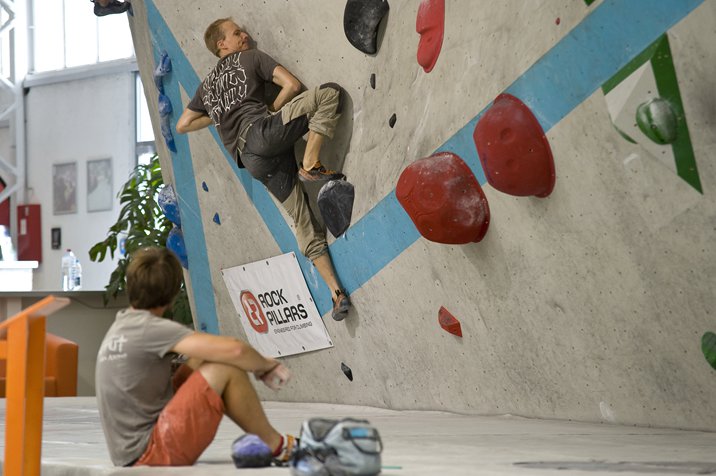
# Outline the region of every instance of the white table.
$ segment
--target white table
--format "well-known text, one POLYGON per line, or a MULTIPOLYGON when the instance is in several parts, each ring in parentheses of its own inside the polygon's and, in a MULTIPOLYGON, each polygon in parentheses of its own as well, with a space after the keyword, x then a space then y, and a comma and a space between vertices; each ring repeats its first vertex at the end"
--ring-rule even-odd
MULTIPOLYGON (((0 261, 0 292, 16 292, 31 291, 33 284, 32 280, 33 272, 39 265, 38 261, 0 261)), ((17 298, 0 299, 0 321, 21 311, 21 300, 18 296, 17 298)))

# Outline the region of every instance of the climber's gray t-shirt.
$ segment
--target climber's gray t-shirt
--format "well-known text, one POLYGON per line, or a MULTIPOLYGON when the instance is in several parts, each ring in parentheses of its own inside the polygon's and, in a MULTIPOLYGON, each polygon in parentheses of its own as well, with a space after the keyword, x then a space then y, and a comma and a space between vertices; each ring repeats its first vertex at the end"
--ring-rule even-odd
POLYGON ((230 54, 220 59, 215 67, 202 82, 187 107, 191 110, 208 115, 213 121, 226 149, 237 162, 239 167, 244 167, 239 155, 240 135, 246 131, 248 126, 257 120, 269 115, 265 89, 266 84, 273 82, 273 73, 279 63, 262 51, 254 49, 230 54))
POLYGON ((171 361, 176 354, 169 351, 183 338, 193 333, 191 329, 170 320, 155 316, 148 311, 129 308, 118 312, 115 321, 106 334, 97 356, 95 382, 98 408, 106 440, 112 461, 116 466, 125 466, 137 460, 145 451, 155 423, 163 408, 173 396, 171 372, 171 361))

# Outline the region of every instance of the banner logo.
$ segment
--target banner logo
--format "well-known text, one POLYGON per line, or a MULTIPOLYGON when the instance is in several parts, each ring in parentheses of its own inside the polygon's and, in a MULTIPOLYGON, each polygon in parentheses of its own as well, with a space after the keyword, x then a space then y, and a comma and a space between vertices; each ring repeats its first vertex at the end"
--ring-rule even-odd
POLYGON ((268 323, 261 307, 255 296, 249 291, 242 291, 240 297, 241 303, 244 311, 252 327, 257 333, 264 334, 268 332, 268 323))
POLYGON ((258 261, 222 269, 223 278, 235 309, 235 315, 249 344, 266 357, 283 357, 332 347, 333 344, 308 288, 297 259, 294 253, 287 253, 282 255, 262 259, 258 261))

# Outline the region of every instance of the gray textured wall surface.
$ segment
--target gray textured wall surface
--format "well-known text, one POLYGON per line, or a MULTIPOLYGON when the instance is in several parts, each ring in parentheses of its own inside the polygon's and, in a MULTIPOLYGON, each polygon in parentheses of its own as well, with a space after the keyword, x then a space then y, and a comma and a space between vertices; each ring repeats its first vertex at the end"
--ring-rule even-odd
MULTIPOLYGON (((467 413, 502 414, 714 430, 716 426, 716 374, 701 354, 701 335, 716 330, 714 311, 716 205, 713 194, 716 172, 712 151, 716 145, 715 52, 716 2, 706 1, 662 32, 667 35, 703 194, 638 145, 625 141, 614 129, 603 90, 598 87, 546 132, 555 159, 557 182, 549 198, 511 197, 483 184, 493 219, 483 242, 464 245, 442 245, 419 238, 351 294, 354 308, 346 322, 335 322, 323 315, 335 347, 285 359, 295 376, 291 384, 277 395, 261 390, 262 397, 292 401, 336 402, 402 409, 442 409, 467 413), (461 321, 463 338, 448 335, 436 324, 439 306, 444 306, 461 321), (341 361, 352 367, 354 382, 348 381, 341 372, 341 361)), ((203 30, 215 18, 231 16, 270 54, 309 87, 333 80, 344 87, 351 98, 334 140, 324 149, 323 162, 342 169, 356 188, 353 223, 366 216, 392 190, 406 165, 435 151, 564 38, 595 14, 621 3, 550 0, 524 2, 459 0, 447 2, 444 43, 435 69, 427 75, 415 61, 419 36, 415 31, 418 0, 390 0, 390 12, 381 26, 378 54, 364 55, 348 43, 342 27, 345 2, 333 0, 191 2, 184 0, 135 0, 132 24, 136 52, 157 134, 161 138, 152 71, 167 35, 152 13, 157 11, 197 78, 203 78, 217 60, 203 47, 203 30), (387 124, 393 112, 398 117, 394 129, 387 124), (376 74, 376 89, 369 87, 370 74, 376 74)), ((183 227, 203 230, 207 275, 191 274, 196 310, 211 302, 222 334, 244 336, 239 317, 222 279, 221 270, 283 253, 209 129, 190 134, 179 150, 189 147, 196 200, 181 200, 183 227), (221 226, 211 222, 215 212, 221 214, 221 226)), ((179 158, 161 145, 161 155, 166 181, 173 182, 179 158)), ((174 104, 173 122, 195 91, 182 83, 181 104, 174 104)), ((580 85, 564 81, 565 97, 580 85)), ((184 68, 176 53, 172 60, 177 74, 184 68)), ((353 270, 339 267, 337 272, 344 280, 353 270)), ((599 44, 599 31, 586 32, 599 44)), ((369 250, 376 244, 357 243, 369 250)), ((308 271, 307 282, 318 279, 308 271)))

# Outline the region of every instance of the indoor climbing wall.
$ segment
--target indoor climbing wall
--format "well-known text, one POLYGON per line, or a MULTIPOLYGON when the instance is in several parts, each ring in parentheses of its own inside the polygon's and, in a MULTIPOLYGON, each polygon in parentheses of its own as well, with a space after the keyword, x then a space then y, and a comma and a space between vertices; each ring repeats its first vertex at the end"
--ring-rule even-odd
POLYGON ((323 149, 322 162, 347 174, 348 182, 324 189, 308 186, 314 209, 331 214, 330 253, 354 306, 345 322, 332 321, 330 293, 311 264, 299 256, 302 273, 328 331, 333 347, 285 358, 295 378, 279 395, 261 389, 263 398, 373 405, 401 409, 429 409, 677 427, 713 429, 716 412, 716 319, 714 313, 716 203, 713 198, 716 167, 710 155, 715 145, 716 3, 699 0, 494 1, 454 0, 346 0, 242 1, 134 0, 131 22, 137 56, 159 144, 164 176, 175 192, 166 202, 180 211, 170 247, 185 255, 196 326, 203 331, 247 337, 221 271, 298 250, 290 220, 261 184, 232 162, 213 127, 186 135, 175 132, 177 118, 217 59, 204 47, 203 31, 214 19, 231 16, 267 52, 309 87, 332 81, 344 86, 348 96, 335 138, 323 149))

